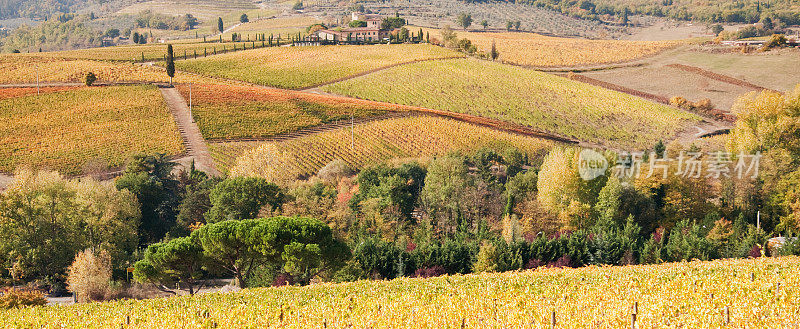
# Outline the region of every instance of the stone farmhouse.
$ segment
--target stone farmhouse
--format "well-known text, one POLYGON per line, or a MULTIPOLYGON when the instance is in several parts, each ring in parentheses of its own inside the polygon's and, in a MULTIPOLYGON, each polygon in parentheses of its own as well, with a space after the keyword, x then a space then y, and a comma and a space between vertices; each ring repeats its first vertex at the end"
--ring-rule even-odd
POLYGON ((380 15, 374 14, 352 13, 351 16, 351 20, 357 20, 366 22, 366 27, 345 28, 340 30, 321 30, 316 32, 316 34, 321 40, 332 41, 345 41, 349 40, 356 41, 379 41, 389 37, 391 30, 382 30, 381 25, 384 18, 380 15))

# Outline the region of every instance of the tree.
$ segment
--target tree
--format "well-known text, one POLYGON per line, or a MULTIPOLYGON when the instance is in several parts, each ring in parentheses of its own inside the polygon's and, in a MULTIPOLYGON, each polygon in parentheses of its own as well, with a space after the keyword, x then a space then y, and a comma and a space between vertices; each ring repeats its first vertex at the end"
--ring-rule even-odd
POLYGON ((130 159, 121 177, 116 180, 115 184, 118 191, 127 190, 135 195, 140 205, 142 220, 139 229, 140 244, 143 245, 161 240, 167 232, 173 228, 177 213, 179 189, 178 182, 172 178, 171 170, 176 165, 163 155, 163 153, 155 156, 149 155, 136 155, 130 159))
POLYGON ((514 21, 514 26, 515 30, 519 31, 521 26, 521 22, 520 21, 516 21, 515 23, 514 21))
POLYGON ((506 24, 507 31, 511 31, 512 27, 513 29, 514 23, 511 21, 507 21, 506 24))
POLYGON ((76 295, 76 299, 81 302, 86 302, 103 300, 109 291, 112 274, 111 258, 106 251, 95 251, 88 249, 79 253, 68 270, 68 289, 76 295))
POLYGON ((233 275, 241 287, 248 287, 254 269, 265 266, 273 265, 296 277, 302 282, 306 282, 326 270, 333 271, 351 255, 343 243, 333 238, 330 228, 322 222, 314 219, 294 217, 276 217, 267 219, 231 220, 207 225, 192 233, 192 237, 199 241, 206 256, 213 262, 233 275))
POLYGON ((134 32, 132 38, 132 42, 135 44, 139 44, 139 40, 140 36, 138 32, 134 32))
POLYGON ((180 289, 187 290, 191 295, 198 291, 198 279, 202 278, 203 274, 201 270, 206 261, 203 253, 203 249, 196 236, 173 239, 169 241, 149 245, 145 251, 143 259, 135 263, 134 270, 134 280, 141 283, 150 283, 156 285, 161 291, 171 291, 168 287, 176 283, 180 289))
POLYGON ((487 20, 482 20, 480 24, 481 24, 484 30, 489 26, 489 24, 487 20))
POLYGON ((292 9, 298 11, 303 10, 304 6, 302 1, 298 1, 293 5, 292 9))
POLYGON ((57 173, 20 170, 15 173, 15 179, 0 196, 0 267, 13 269, 12 277, 18 280, 29 280, 48 277, 52 279, 62 276, 79 251, 90 248, 96 251, 105 250, 112 258, 113 265, 118 266, 136 247, 139 218, 138 204, 134 195, 125 191, 118 191, 111 185, 97 182, 88 177, 79 181, 66 181, 57 173))
POLYGON ((499 57, 499 53, 496 47, 496 45, 495 41, 492 41, 491 50, 490 48, 489 57, 490 57, 492 61, 494 61, 499 57))
POLYGON ((171 44, 168 44, 167 48, 166 61, 166 69, 167 73, 170 78, 170 85, 172 85, 172 81, 174 77, 175 73, 175 66, 174 59, 173 48, 171 44))
POLYGON ((221 17, 218 17, 217 24, 217 32, 218 30, 221 35, 224 31, 224 26, 223 21, 221 17))
POLYGON ((245 13, 240 16, 240 23, 245 23, 249 22, 249 19, 246 13, 245 13))
POLYGON ((461 13, 457 18, 457 23, 466 30, 472 23, 472 19, 471 14, 463 13, 461 13))
POLYGON ((711 26, 711 30, 712 32, 715 36, 719 36, 720 33, 724 31, 724 27, 720 24, 715 24, 711 26))
POLYGON ((84 82, 86 86, 92 86, 93 84, 97 79, 94 73, 92 72, 88 72, 85 77, 85 78, 84 82))
POLYGON ((348 26, 354 28, 361 27, 365 27, 367 26, 367 22, 366 21, 356 20, 351 20, 348 24, 348 26))
POLYGON ((269 206, 271 210, 279 208, 284 201, 285 196, 282 189, 274 183, 269 183, 264 178, 248 177, 237 177, 222 181, 211 190, 210 196, 211 208, 205 215, 207 222, 213 223, 228 220, 235 220, 252 219, 257 217, 262 207, 269 206))

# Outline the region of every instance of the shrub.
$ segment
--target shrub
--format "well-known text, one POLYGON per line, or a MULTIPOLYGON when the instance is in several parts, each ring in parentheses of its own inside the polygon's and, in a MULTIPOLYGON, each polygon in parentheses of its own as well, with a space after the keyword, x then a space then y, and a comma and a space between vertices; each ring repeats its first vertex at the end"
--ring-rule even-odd
POLYGON ((41 306, 47 304, 47 300, 45 298, 43 293, 37 290, 31 289, 24 289, 4 288, 0 293, 0 309, 8 309, 27 306, 41 306))
POLYGON ((332 161, 319 170, 318 175, 319 178, 328 182, 338 182, 341 178, 350 176, 355 172, 351 169, 346 162, 340 159, 332 161))
POLYGON ((79 253, 68 270, 68 277, 67 281, 69 290, 77 295, 77 300, 80 302, 103 300, 110 291, 110 282, 112 277, 111 260, 108 252, 104 251, 97 252, 88 249, 79 253))
POLYGON ((96 75, 92 72, 88 72, 85 77, 85 81, 84 82, 86 86, 92 86, 95 81, 97 80, 96 75))

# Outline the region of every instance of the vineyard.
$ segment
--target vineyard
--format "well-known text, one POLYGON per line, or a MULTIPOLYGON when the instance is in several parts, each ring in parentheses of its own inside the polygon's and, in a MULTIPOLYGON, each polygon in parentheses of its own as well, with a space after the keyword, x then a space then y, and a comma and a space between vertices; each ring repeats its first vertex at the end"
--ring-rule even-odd
POLYGON ((71 90, 77 89, 82 87, 43 87, 38 89, 34 87, 24 87, 22 88, 0 88, 0 100, 25 96, 29 95, 33 95, 39 93, 48 93, 60 91, 71 90))
POLYGON ((427 45, 372 45, 370 46, 327 46, 305 47, 273 47, 220 55, 211 57, 177 62, 176 67, 181 70, 211 76, 244 81, 256 84, 295 89, 313 86, 390 65, 418 60, 455 57, 461 57, 458 53, 438 47, 427 45))
MULTIPOLYGON (((96 75, 98 83, 109 82, 167 82, 169 78, 163 69, 127 63, 117 63, 76 59, 62 59, 17 55, 0 55, 0 83, 9 84, 17 83, 34 84, 38 81, 45 82, 83 82, 87 73, 92 72, 96 75)), ((215 80, 198 76, 178 73, 174 82, 211 82, 215 80)))
POLYGON ((304 287, 257 288, 235 293, 220 293, 159 299, 26 308, 0 312, 0 322, 8 327, 47 328, 73 327, 94 328, 135 328, 227 328, 242 327, 287 328, 550 328, 554 317, 557 328, 629 328, 634 314, 638 328, 785 328, 797 323, 800 301, 794 294, 800 286, 800 258, 789 257, 675 263, 618 267, 590 267, 574 269, 544 268, 529 271, 448 276, 427 279, 403 278, 390 281, 363 281, 341 284, 321 284, 304 287))
POLYGON ((472 150, 482 147, 490 147, 502 150, 508 146, 515 146, 533 156, 540 156, 553 146, 553 142, 498 131, 450 119, 428 116, 412 116, 401 118, 396 118, 355 125, 354 129, 347 127, 282 141, 265 143, 241 142, 210 144, 210 149, 220 170, 229 171, 232 176, 260 176, 281 182, 316 174, 323 166, 336 159, 345 160, 352 168, 360 168, 369 164, 397 158, 422 157, 444 155, 449 152, 463 150, 472 150))
MULTIPOLYGON (((100 60, 107 61, 129 61, 133 62, 156 61, 162 61, 166 55, 167 44, 155 44, 135 45, 129 45, 84 49, 26 54, 20 56, 42 57, 46 58, 69 59, 100 60)), ((223 43, 215 42, 173 43, 174 54, 176 58, 182 59, 184 55, 191 58, 196 54, 198 56, 211 55, 233 50, 235 48, 240 50, 246 47, 248 49, 252 48, 254 44, 246 41, 236 42, 230 42, 230 36, 223 43)), ((262 42, 258 41, 256 46, 260 47, 262 42)), ((207 41, 219 41, 219 39, 210 39, 207 41)), ((253 37, 255 42, 255 34, 253 37)))
POLYGON ((629 95, 535 71, 511 66, 467 59, 422 62, 397 67, 323 87, 324 91, 368 99, 476 115, 530 126, 536 129, 584 141, 602 144, 613 147, 649 147, 661 139, 667 139, 701 119, 696 116, 674 108, 629 95))
MULTIPOLYGON (((490 51, 493 41, 500 55, 499 59, 503 62, 526 66, 545 67, 563 67, 584 66, 625 62, 647 57, 682 44, 682 41, 634 41, 612 40, 594 40, 574 38, 565 38, 545 36, 533 33, 511 32, 472 32, 456 31, 457 37, 468 39, 477 46, 479 51, 484 53, 490 51)), ((431 37, 436 37, 441 40, 441 34, 439 30, 429 30, 431 37)))
MULTIPOLYGON (((293 91, 259 87, 229 86, 200 84, 191 86, 191 94, 193 105, 193 115, 205 139, 260 138, 292 132, 301 129, 353 117, 355 119, 383 114, 387 111, 404 110, 401 106, 394 106, 353 99, 336 98, 293 91)), ((189 99, 190 86, 186 85, 178 86, 185 99, 189 99)))
POLYGON ((53 169, 68 175, 81 173, 86 162, 100 159, 110 167, 121 166, 129 156, 139 153, 163 153, 175 155, 183 152, 182 141, 175 124, 158 89, 151 86, 127 86, 119 87, 85 88, 31 95, 0 100, 0 121, 5 122, 0 127, 0 172, 11 172, 21 165, 53 169))

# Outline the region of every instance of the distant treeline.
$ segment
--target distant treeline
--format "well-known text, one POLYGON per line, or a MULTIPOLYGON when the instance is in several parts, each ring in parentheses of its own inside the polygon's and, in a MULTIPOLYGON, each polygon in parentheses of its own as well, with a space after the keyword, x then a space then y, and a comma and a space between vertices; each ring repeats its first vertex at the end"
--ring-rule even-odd
POLYGON ((69 14, 59 14, 37 26, 32 26, 24 25, 11 31, 8 35, 0 39, 0 43, 4 52, 28 51, 29 52, 59 50, 94 47, 102 45, 102 33, 92 28, 89 24, 89 17, 83 16, 77 16, 69 14))
POLYGON ((62 13, 74 12, 79 7, 89 4, 88 0, 0 0, 0 19, 23 17, 35 19, 39 19, 48 17, 62 13))
MULTIPOLYGON (((699 3, 687 0, 665 0, 651 1, 637 0, 623 1, 601 0, 519 0, 515 3, 528 4, 556 11, 575 18, 595 20, 603 20, 603 16, 608 15, 614 16, 622 22, 627 24, 627 16, 631 14, 664 17, 679 20, 690 20, 714 23, 756 23, 767 17, 787 25, 795 25, 800 24, 800 6, 794 1, 749 1, 727 0, 699 3)), ((500 0, 465 0, 469 3, 491 2, 500 0)))

